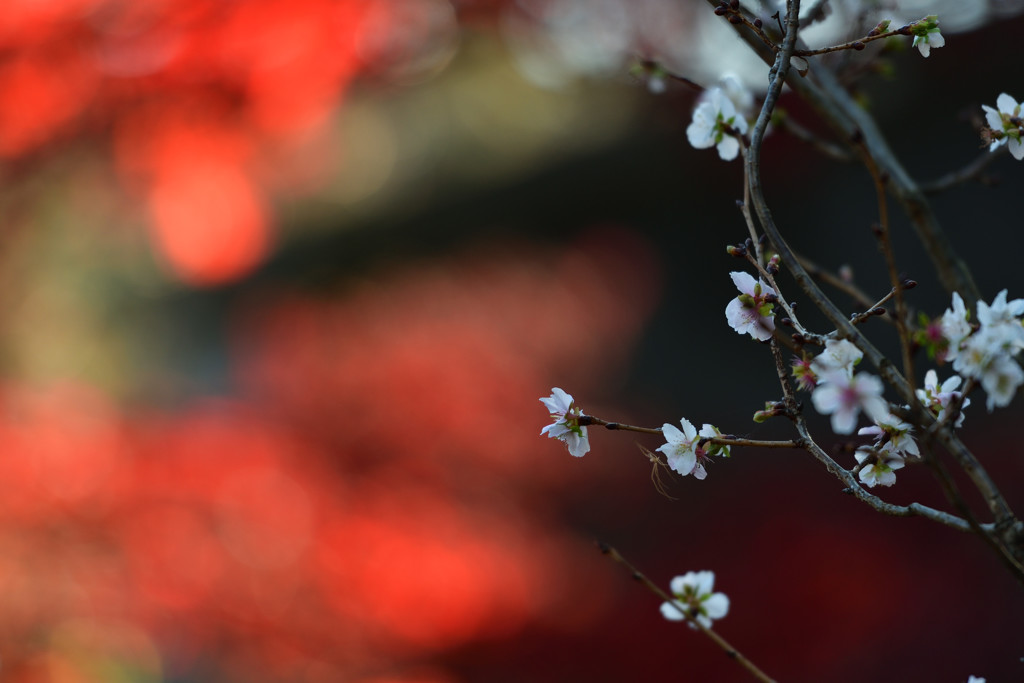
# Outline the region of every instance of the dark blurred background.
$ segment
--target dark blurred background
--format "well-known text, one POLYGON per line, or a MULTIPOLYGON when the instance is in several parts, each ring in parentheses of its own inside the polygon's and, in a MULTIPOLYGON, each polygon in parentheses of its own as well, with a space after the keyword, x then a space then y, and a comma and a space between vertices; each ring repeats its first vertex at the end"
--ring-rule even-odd
MULTIPOLYGON (((593 415, 650 427, 686 418, 753 438, 791 438, 787 424, 753 424, 751 415, 780 394, 768 350, 728 330, 722 310, 734 293, 725 245, 743 241, 741 166, 685 142, 696 93, 675 81, 659 96, 628 71, 636 57, 652 58, 707 86, 728 69, 761 89, 766 77, 705 2, 360 0, 8 0, 0 17, 0 369, 0 678, 5 681, 336 681, 430 683, 469 681, 743 681, 749 677, 698 633, 660 618, 657 600, 595 548, 609 542, 660 585, 687 571, 710 569, 733 605, 719 632, 772 676, 787 681, 1024 680, 1024 593, 981 541, 922 520, 885 518, 854 500, 806 453, 741 449, 709 468, 708 480, 673 479, 662 496, 636 443, 655 449, 658 439, 591 430, 592 452, 580 460, 538 433, 548 419, 538 399, 560 385, 593 415)), ((818 44, 855 37, 858 26, 938 12, 948 43, 925 60, 904 41, 828 60, 861 69, 855 88, 914 177, 930 181, 980 156, 980 108, 1004 92, 1024 98, 1016 39, 1024 25, 1009 2, 911 3, 859 13, 859 3, 831 2, 831 21, 808 36, 818 44)), ((878 217, 871 178, 862 167, 835 162, 777 131, 764 144, 765 185, 776 219, 797 249, 828 269, 849 265, 859 286, 880 298, 889 284, 870 226, 878 217)), ((937 214, 988 300, 1004 287, 1019 298, 1021 166, 1005 155, 975 181, 934 197, 937 214)), ((978 396, 962 432, 1017 509, 1024 505, 1020 400, 989 416, 978 396)), ((950 302, 902 216, 894 217, 896 253, 906 275, 919 281, 910 305, 937 316, 950 302)), ((928 470, 909 466, 885 499, 948 507, 928 470)), ((806 127, 830 135, 808 107, 786 94, 780 106, 806 127)), ((822 442, 847 467, 854 461, 814 415, 822 442)), ((893 350, 892 328, 871 322, 877 342, 893 350)))

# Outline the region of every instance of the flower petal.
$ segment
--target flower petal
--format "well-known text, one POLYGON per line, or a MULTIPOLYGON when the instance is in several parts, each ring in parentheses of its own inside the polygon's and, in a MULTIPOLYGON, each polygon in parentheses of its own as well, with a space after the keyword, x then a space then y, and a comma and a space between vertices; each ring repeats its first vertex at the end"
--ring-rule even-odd
MULTIPOLYGON (((1013 115, 1018 105, 1015 99, 1006 93, 1001 93, 998 97, 996 101, 999 112, 1013 115)), ((1001 130, 1001 123, 999 127, 1001 130)))
POLYGON ((728 597, 722 593, 714 593, 707 600, 703 602, 703 608, 709 618, 714 619, 719 619, 725 616, 728 612, 730 603, 728 597))
POLYGON ((687 608, 685 604, 679 601, 674 601, 670 602, 662 602, 660 606, 661 613, 664 618, 671 621, 681 621, 687 618, 685 615, 687 608))

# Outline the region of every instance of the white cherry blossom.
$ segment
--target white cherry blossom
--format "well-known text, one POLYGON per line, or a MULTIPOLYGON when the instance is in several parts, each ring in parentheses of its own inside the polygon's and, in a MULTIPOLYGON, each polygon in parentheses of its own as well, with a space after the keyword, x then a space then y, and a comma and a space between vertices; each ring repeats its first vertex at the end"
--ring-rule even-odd
POLYGON ((685 418, 680 419, 682 431, 673 425, 665 423, 662 428, 662 433, 667 442, 655 450, 664 453, 671 469, 684 476, 692 474, 698 479, 705 479, 706 473, 703 466, 698 463, 696 445, 700 438, 695 427, 685 418))
POLYGON ((917 47, 924 58, 929 57, 931 48, 937 48, 945 46, 945 40, 940 31, 936 15, 930 15, 915 23, 909 28, 914 36, 912 47, 917 47))
POLYGON ((700 571, 674 577, 671 582, 670 588, 675 600, 661 603, 660 610, 665 619, 676 621, 687 620, 694 629, 693 619, 706 628, 710 628, 713 619, 723 618, 729 611, 729 598, 721 592, 713 592, 714 573, 710 571, 700 571))
POLYGON ((699 150, 715 146, 721 158, 727 161, 735 159, 739 152, 740 143, 736 136, 745 134, 748 128, 747 121, 738 113, 734 104, 722 88, 715 87, 708 90, 694 111, 692 121, 687 130, 687 137, 691 145, 699 150))
POLYGON ((727 304, 726 315, 729 325, 739 334, 750 334, 755 340, 764 341, 771 338, 775 328, 773 317, 774 313, 774 305, 768 300, 776 295, 775 291, 762 280, 756 280, 747 272, 733 272, 729 274, 741 294, 727 304))
POLYGON ((1022 142, 1021 118, 1021 105, 1007 93, 1001 93, 997 99, 997 109, 988 106, 982 105, 991 134, 990 152, 1003 145, 1007 145, 1012 156, 1018 160, 1024 159, 1024 142, 1022 142))
POLYGON ((583 413, 575 404, 572 396, 559 388, 554 387, 550 397, 539 399, 548 409, 553 422, 542 429, 541 435, 547 434, 548 437, 562 440, 567 446, 570 454, 576 457, 581 457, 591 450, 586 427, 579 424, 579 418, 583 413))

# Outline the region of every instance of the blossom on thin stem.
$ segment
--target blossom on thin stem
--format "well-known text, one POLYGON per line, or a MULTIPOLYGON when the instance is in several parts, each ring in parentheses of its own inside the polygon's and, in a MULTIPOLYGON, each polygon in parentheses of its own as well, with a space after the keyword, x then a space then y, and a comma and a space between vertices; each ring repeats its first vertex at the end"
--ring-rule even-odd
POLYGON ((756 280, 747 272, 733 272, 729 274, 741 294, 728 303, 725 313, 729 324, 738 334, 750 334, 755 340, 764 341, 771 338, 775 328, 773 317, 774 313, 774 306, 772 302, 776 296, 776 292, 762 280, 756 280))
POLYGON ((817 375, 823 375, 835 371, 844 373, 849 376, 853 376, 854 368, 863 357, 863 352, 851 342, 845 339, 828 339, 824 351, 813 359, 810 365, 811 370, 817 375))
POLYGON ((941 421, 945 419, 948 407, 953 400, 962 401, 959 405, 959 414, 953 426, 960 427, 963 423, 965 416, 963 412, 971 403, 970 398, 962 398, 962 393, 957 390, 963 379, 958 375, 953 375, 939 385, 936 370, 930 370, 926 373, 924 388, 915 390, 917 397, 926 408, 931 411, 937 420, 941 421))
POLYGON ((579 425, 579 418, 583 413, 574 403, 573 397, 555 386, 550 397, 539 399, 548 409, 553 422, 542 429, 541 435, 547 434, 549 438, 555 438, 563 441, 567 446, 570 454, 576 457, 583 457, 590 449, 587 431, 587 427, 579 425))
POLYGON ((862 409, 872 420, 884 419, 889 412, 886 402, 882 397, 883 385, 878 377, 866 373, 848 374, 843 370, 830 369, 819 376, 819 384, 812 393, 811 397, 813 405, 819 413, 831 415, 831 427, 836 434, 851 434, 856 426, 858 415, 862 409))
POLYGON ((666 422, 661 429, 666 442, 656 450, 664 453, 671 469, 684 476, 691 474, 696 478, 703 480, 706 476, 706 470, 697 460, 696 445, 700 438, 695 427, 685 418, 680 419, 682 430, 666 422))
POLYGON ((694 111, 692 121, 687 130, 687 137, 691 145, 699 150, 716 146, 721 159, 729 161, 736 158, 740 148, 740 142, 738 138, 746 133, 748 128, 747 121, 736 111, 736 107, 722 88, 715 87, 708 90, 694 111))
POLYGON ((792 373, 800 390, 811 391, 816 387, 818 378, 812 367, 812 360, 805 354, 800 357, 794 356, 791 362, 792 373))
POLYGON ((670 588, 675 600, 661 603, 660 610, 665 619, 676 621, 687 620, 692 628, 696 628, 694 620, 706 628, 711 628, 712 620, 723 618, 729 611, 729 598, 721 592, 713 592, 714 573, 710 571, 700 571, 674 577, 671 582, 670 588))
POLYGON ((872 462, 861 468, 858 475, 861 482, 870 488, 876 485, 889 486, 894 484, 896 479, 895 470, 900 469, 905 465, 904 458, 895 452, 875 450, 858 450, 854 453, 858 463, 864 465, 868 460, 872 462))
POLYGON ((982 104, 989 128, 983 132, 987 140, 990 140, 990 151, 994 151, 1002 145, 1007 145, 1012 156, 1018 160, 1024 159, 1024 143, 1021 138, 1022 132, 1021 105, 1017 103, 1015 99, 1006 93, 1001 93, 997 99, 997 109, 982 104))
POLYGON ((876 436, 874 447, 877 450, 892 453, 904 457, 910 456, 919 457, 920 453, 916 442, 911 434, 913 430, 912 425, 891 414, 877 420, 874 425, 857 430, 859 435, 876 436))
POLYGON ((946 310, 941 319, 941 332, 949 343, 943 360, 953 362, 958 354, 961 342, 973 331, 970 322, 970 314, 967 310, 960 293, 954 292, 952 296, 952 307, 946 310))
POLYGON ((937 48, 945 45, 945 39, 941 34, 938 25, 937 15, 930 15, 908 27, 914 36, 912 46, 918 48, 922 56, 926 58, 929 57, 931 48, 937 48))

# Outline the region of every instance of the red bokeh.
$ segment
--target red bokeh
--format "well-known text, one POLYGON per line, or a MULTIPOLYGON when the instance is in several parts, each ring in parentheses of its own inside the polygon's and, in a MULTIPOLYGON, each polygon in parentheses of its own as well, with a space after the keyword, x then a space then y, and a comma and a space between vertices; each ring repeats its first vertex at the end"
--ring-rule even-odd
MULTIPOLYGON (((392 278, 339 299, 314 301, 295 295, 255 306, 237 325, 239 397, 201 400, 168 414, 122 412, 98 391, 73 383, 46 388, 4 387, 0 439, 6 457, 0 459, 0 598, 6 605, 0 636, 6 681, 101 680, 103 668, 225 680, 447 680, 433 658, 471 643, 512 637, 541 620, 561 621, 566 600, 601 608, 594 579, 573 581, 560 574, 574 545, 553 506, 533 505, 540 493, 564 486, 537 467, 543 409, 534 404, 553 366, 617 362, 639 328, 653 299, 648 254, 619 234, 618 249, 579 250, 538 263, 504 256, 502 265, 481 262, 478 254, 392 278), (570 303, 597 295, 602 307, 576 307, 570 303), (631 284, 609 288, 610 279, 631 284)), ((587 386, 583 372, 567 377, 587 386)))
POLYGON ((39 156, 77 137, 110 138, 125 186, 147 204, 154 246, 172 272, 187 283, 206 285, 237 279, 258 265, 268 250, 273 219, 269 208, 273 192, 307 190, 324 180, 331 165, 319 142, 329 134, 329 119, 362 66, 356 47, 366 29, 388 36, 390 2, 365 0, 247 0, 243 2, 136 0, 56 0, 41 3, 28 0, 5 3, 0 23, 0 159, 15 160, 39 156), (369 11, 373 25, 364 24, 369 11))

